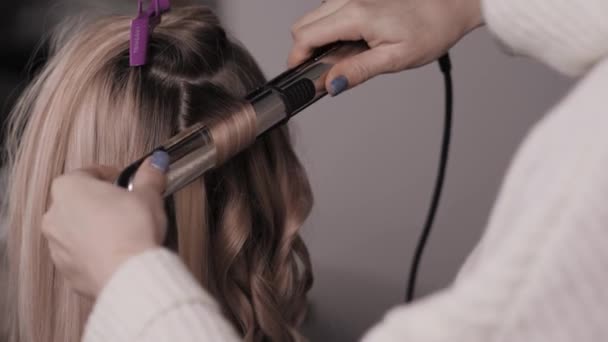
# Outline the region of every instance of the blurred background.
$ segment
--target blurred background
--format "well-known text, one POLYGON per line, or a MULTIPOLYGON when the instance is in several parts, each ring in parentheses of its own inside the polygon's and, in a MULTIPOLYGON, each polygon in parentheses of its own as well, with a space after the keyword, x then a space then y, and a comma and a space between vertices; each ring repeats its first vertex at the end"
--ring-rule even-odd
MULTIPOLYGON (((429 202, 436 170, 443 119, 443 84, 437 65, 430 65, 410 72, 380 77, 335 99, 326 99, 291 122, 297 149, 307 169, 316 199, 315 208, 303 230, 313 261, 316 280, 311 296, 311 315, 304 331, 312 341, 354 341, 387 310, 402 301, 405 290, 405 279, 429 202)), ((479 29, 452 50, 456 97, 454 135, 446 187, 432 236, 422 264, 418 288, 418 295, 426 295, 447 286, 481 235, 509 162, 528 130, 554 105, 570 86, 571 82, 536 62, 505 55, 486 29, 479 29)), ((41 38, 63 17, 83 11, 135 13, 136 0, 78 0, 48 1, 22 0, 18 2, 0 2, 4 17, 0 24, 0 97, 2 118, 28 77, 44 59, 44 50, 32 59, 32 54, 41 38)), ((296 19, 319 4, 317 0, 220 0, 199 2, 213 6, 220 14, 228 31, 248 48, 270 78, 283 70, 291 41, 289 28, 296 19)), ((196 1, 171 1, 176 5, 196 1)))

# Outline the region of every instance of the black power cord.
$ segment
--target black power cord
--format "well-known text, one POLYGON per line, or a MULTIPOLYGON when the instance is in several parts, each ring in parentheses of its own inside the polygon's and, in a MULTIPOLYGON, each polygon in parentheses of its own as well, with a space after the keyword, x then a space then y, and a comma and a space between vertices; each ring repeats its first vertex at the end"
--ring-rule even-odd
POLYGON ((418 272, 422 256, 428 240, 431 231, 438 207, 444 183, 449 153, 449 149, 451 137, 453 108, 453 88, 451 72, 451 63, 449 53, 439 58, 440 69, 444 77, 445 87, 445 119, 438 171, 431 202, 424 226, 416 247, 415 254, 410 269, 407 284, 405 299, 405 303, 410 303, 414 297, 418 272))

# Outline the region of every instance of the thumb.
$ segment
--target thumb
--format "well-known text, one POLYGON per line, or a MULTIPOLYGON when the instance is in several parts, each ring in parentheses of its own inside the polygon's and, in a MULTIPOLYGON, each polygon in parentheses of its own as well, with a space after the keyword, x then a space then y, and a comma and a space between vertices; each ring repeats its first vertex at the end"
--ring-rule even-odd
POLYGON ((326 79, 326 88, 330 95, 336 96, 347 90, 355 87, 380 74, 396 71, 393 67, 399 63, 398 59, 394 53, 388 50, 391 47, 383 46, 371 49, 349 58, 337 64, 330 70, 326 79))
POLYGON ((158 150, 153 153, 150 157, 146 158, 138 170, 133 181, 133 188, 135 192, 144 190, 162 194, 165 189, 167 180, 166 177, 166 172, 168 171, 170 159, 166 151, 158 150))

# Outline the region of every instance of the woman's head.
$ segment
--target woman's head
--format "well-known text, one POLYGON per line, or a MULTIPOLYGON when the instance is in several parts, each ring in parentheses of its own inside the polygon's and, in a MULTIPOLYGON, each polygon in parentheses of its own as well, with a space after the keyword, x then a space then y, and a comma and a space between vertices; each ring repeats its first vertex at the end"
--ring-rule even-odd
MULTIPOLYGON (((224 121, 239 108, 246 93, 264 82, 263 74, 246 51, 228 39, 215 16, 206 7, 189 7, 168 12, 152 35, 148 64, 140 68, 129 67, 129 41, 130 17, 108 17, 87 25, 57 45, 48 63, 20 99, 13 112, 9 135, 10 193, 8 206, 9 260, 13 275, 11 291, 14 295, 13 338, 31 341, 77 341, 91 303, 73 293, 55 271, 39 229, 40 219, 48 204, 49 187, 53 178, 67 171, 95 164, 123 167, 175 134, 196 122, 203 121, 212 125, 224 121)), ((303 318, 306 294, 312 283, 308 253, 297 231, 310 210, 312 199, 305 174, 291 147, 287 130, 281 127, 260 138, 248 149, 174 195, 171 204, 179 254, 193 273, 218 300, 237 329, 249 340, 287 340, 297 338, 296 328, 303 318)))

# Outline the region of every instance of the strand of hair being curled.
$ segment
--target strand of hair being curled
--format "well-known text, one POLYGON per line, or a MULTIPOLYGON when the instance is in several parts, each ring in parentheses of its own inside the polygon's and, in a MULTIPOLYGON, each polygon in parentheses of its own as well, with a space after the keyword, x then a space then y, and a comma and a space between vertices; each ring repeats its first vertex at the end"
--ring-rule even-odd
POLYGON ((219 165, 224 163, 232 157, 249 146, 255 141, 257 133, 256 124, 256 113, 249 103, 243 103, 242 105, 234 108, 231 114, 218 120, 213 120, 206 124, 210 131, 217 150, 217 164, 219 165))
POLYGON ((78 342, 92 303, 73 292, 55 270, 39 228, 41 217, 48 204, 50 184, 53 178, 67 171, 96 164, 114 165, 120 169, 194 123, 203 122, 209 126, 218 149, 218 159, 222 165, 173 195, 170 215, 176 238, 173 245, 184 262, 204 287, 217 298, 226 315, 246 341, 298 341, 304 338, 297 332, 306 312, 306 295, 312 284, 310 259, 298 231, 312 207, 312 197, 305 173, 292 148, 287 127, 277 128, 255 139, 255 115, 242 99, 249 92, 265 81, 257 65, 245 50, 227 38, 216 17, 206 7, 196 6, 170 11, 151 36, 149 64, 140 68, 129 68, 129 39, 130 17, 107 17, 86 25, 54 49, 51 59, 20 99, 11 116, 12 127, 9 137, 10 184, 7 212, 8 216, 11 307, 10 321, 11 341, 28 342, 49 341, 78 342))

